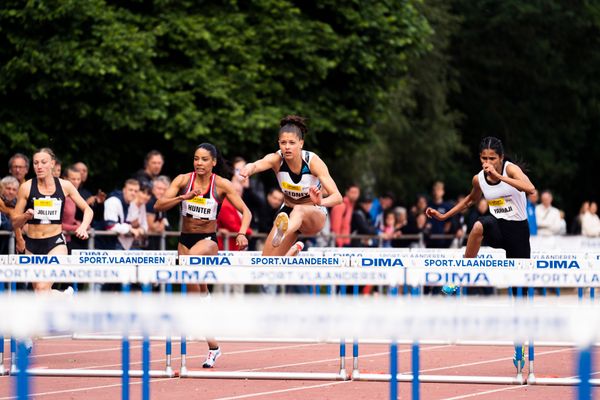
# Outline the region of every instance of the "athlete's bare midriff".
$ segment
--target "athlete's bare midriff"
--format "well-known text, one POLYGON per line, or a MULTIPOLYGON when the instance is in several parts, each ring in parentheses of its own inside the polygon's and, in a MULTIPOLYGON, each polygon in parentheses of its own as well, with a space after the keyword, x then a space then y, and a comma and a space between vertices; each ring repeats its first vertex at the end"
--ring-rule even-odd
POLYGON ((189 217, 183 217, 182 227, 181 232, 184 233, 212 233, 216 232, 217 225, 215 221, 208 221, 199 220, 189 217))

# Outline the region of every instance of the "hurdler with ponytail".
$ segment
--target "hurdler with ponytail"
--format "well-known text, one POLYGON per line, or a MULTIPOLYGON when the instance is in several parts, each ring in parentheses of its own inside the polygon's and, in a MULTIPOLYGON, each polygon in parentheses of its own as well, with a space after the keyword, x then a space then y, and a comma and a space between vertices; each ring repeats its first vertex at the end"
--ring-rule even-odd
MULTIPOLYGON (((182 225, 178 248, 178 255, 218 255, 217 232, 217 218, 222 201, 226 198, 242 215, 241 227, 236 238, 236 244, 240 250, 245 250, 248 245, 248 240, 245 234, 251 222, 251 213, 229 180, 220 175, 231 176, 230 170, 215 146, 209 143, 201 143, 195 150, 193 160, 194 171, 178 175, 173 181, 161 199, 157 200, 154 207, 155 211, 165 211, 177 205, 181 205, 182 225)), ((214 339, 206 339, 210 350, 202 367, 207 368, 214 367, 216 360, 222 354, 218 344, 214 339)), ((200 293, 209 296, 207 284, 199 285, 187 285, 188 291, 200 293)))
POLYGON ((240 176, 245 179, 256 173, 270 169, 275 172, 280 188, 284 195, 284 203, 279 213, 275 219, 273 227, 266 241, 262 255, 269 256, 294 255, 303 248, 302 242, 296 242, 298 234, 311 235, 317 235, 323 228, 327 218, 327 208, 332 207, 342 202, 342 197, 325 164, 321 158, 314 153, 303 149, 305 136, 308 132, 305 118, 295 115, 288 115, 280 120, 278 134, 279 150, 269 154, 257 161, 247 164, 240 172, 240 176), (323 190, 329 195, 323 198, 323 190))

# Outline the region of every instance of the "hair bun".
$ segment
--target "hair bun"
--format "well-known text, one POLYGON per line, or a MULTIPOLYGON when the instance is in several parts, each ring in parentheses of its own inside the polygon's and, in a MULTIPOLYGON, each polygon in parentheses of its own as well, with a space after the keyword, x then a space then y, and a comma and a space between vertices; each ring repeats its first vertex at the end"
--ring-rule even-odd
POLYGON ((308 131, 307 127, 306 118, 296 115, 288 115, 286 116, 280 120, 280 128, 282 128, 287 125, 293 125, 298 127, 304 136, 308 131))

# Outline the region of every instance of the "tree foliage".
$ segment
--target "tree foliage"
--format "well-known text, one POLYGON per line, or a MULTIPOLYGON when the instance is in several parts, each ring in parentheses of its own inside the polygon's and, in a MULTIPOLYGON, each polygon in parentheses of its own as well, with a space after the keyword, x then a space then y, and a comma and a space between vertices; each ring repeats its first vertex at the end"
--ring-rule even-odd
POLYGON ((596 2, 556 0, 540 2, 524 2, 516 0, 497 1, 485 0, 480 1, 454 0, 455 12, 464 18, 464 24, 453 45, 454 67, 460 71, 460 93, 452 97, 451 104, 466 116, 462 128, 464 141, 471 151, 470 169, 478 168, 477 146, 481 137, 489 135, 497 136, 503 139, 509 153, 528 163, 531 180, 540 189, 549 188, 553 190, 559 206, 575 211, 584 198, 596 197, 600 194, 595 169, 595 159, 600 152, 599 132, 600 124, 600 83, 596 77, 600 60, 600 8, 596 2))
POLYGON ((448 51, 451 37, 458 31, 460 19, 451 14, 447 3, 441 0, 431 0, 419 6, 419 10, 427 19, 434 33, 427 41, 428 51, 410 60, 407 74, 390 91, 385 104, 385 113, 375 126, 375 139, 368 147, 361 149, 358 156, 352 154, 348 168, 342 169, 349 172, 348 176, 361 177, 364 188, 380 194, 389 191, 394 192, 402 203, 409 204, 414 200, 414 195, 426 191, 434 180, 457 181, 466 176, 458 172, 456 155, 464 151, 461 141, 460 133, 455 127, 460 116, 448 106, 447 99, 450 92, 458 90, 456 82, 456 72, 450 67, 448 51), (363 161, 356 163, 356 159, 363 161))
POLYGON ((82 158, 92 164, 91 173, 100 169, 104 175, 119 171, 123 175, 138 167, 145 152, 154 147, 166 154, 172 168, 187 168, 193 146, 203 141, 212 141, 227 155, 242 154, 250 158, 275 148, 277 122, 283 115, 296 112, 310 117, 313 126, 307 144, 330 158, 370 139, 370 128, 382 109, 382 99, 392 85, 406 73, 408 62, 423 51, 431 28, 412 2, 351 1, 342 3, 331 0, 300 2, 281 0, 258 0, 250 2, 172 1, 45 0, 32 2, 6 0, 0 6, 0 120, 1 156, 17 150, 29 152, 36 147, 49 145, 69 161, 82 158))

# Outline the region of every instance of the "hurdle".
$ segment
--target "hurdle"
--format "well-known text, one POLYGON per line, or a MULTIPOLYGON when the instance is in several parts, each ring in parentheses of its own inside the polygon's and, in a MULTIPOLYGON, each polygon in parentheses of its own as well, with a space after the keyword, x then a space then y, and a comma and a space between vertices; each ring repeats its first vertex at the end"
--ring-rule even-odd
MULTIPOLYGON (((311 338, 316 336, 340 337, 346 334, 371 340, 389 340, 396 346, 396 339, 389 339, 398 333, 398 326, 406 327, 402 333, 409 337, 429 336, 437 340, 450 340, 461 335, 470 340, 477 337, 507 337, 518 342, 527 337, 542 340, 564 340, 576 342, 582 350, 579 363, 580 391, 584 395, 589 392, 590 372, 589 344, 600 335, 600 304, 579 304, 575 302, 558 306, 549 302, 533 305, 523 301, 490 302, 484 299, 462 300, 460 308, 444 299, 426 298, 398 298, 386 297, 353 299, 352 297, 329 299, 322 296, 309 298, 287 297, 271 299, 265 305, 265 298, 218 298, 209 305, 196 298, 173 297, 168 299, 155 295, 132 297, 130 301, 125 301, 123 295, 112 294, 98 302, 98 298, 84 294, 73 303, 60 299, 45 298, 40 304, 39 296, 23 295, 16 301, 6 296, 0 296, 0 307, 7 310, 7 319, 0 320, 0 331, 13 335, 35 335, 58 329, 65 330, 92 329, 98 331, 109 329, 142 331, 144 335, 159 334, 171 336, 176 334, 214 336, 216 332, 226 336, 239 332, 239 326, 229 323, 243 316, 245 336, 287 337, 291 330, 300 337, 311 338), (211 326, 188 318, 189 310, 197 310, 215 323, 211 326), (20 317, 27 314, 32 321, 45 321, 41 326, 20 317), (433 334, 430 330, 433 317, 438 328, 433 334)), ((411 381, 413 393, 418 394, 418 384, 424 381, 418 370, 419 354, 416 341, 413 348, 411 381)), ((397 374, 397 365, 390 361, 390 393, 396 393, 397 377, 409 376, 397 374)), ((21 352, 19 372, 26 371, 27 357, 21 352)), ((391 355, 396 354, 392 347, 391 355)))
MULTIPOLYGON (((258 284, 302 284, 318 282, 318 284, 329 285, 345 281, 349 283, 367 283, 395 285, 404 280, 403 271, 394 269, 376 274, 368 272, 359 267, 350 266, 348 257, 321 257, 317 256, 297 257, 269 257, 236 255, 238 256, 179 256, 180 265, 176 268, 151 266, 139 266, 138 277, 141 282, 149 282, 154 279, 161 283, 181 284, 196 283, 221 283, 238 284, 243 283, 258 284), (327 273, 323 271, 322 266, 327 266, 327 273)), ((301 372, 213 371, 197 371, 188 369, 186 361, 186 340, 181 338, 181 364, 179 376, 183 378, 263 379, 316 380, 348 380, 345 363, 345 342, 340 341, 339 371, 329 373, 301 372)))
MULTIPOLYGON (((33 255, 10 255, 6 265, 0 265, 0 275, 7 280, 17 282, 27 282, 35 280, 70 283, 68 282, 87 283, 121 283, 125 289, 132 283, 137 282, 137 261, 145 256, 137 255, 133 252, 114 252, 93 250, 95 251, 81 251, 79 255, 61 256, 33 255)), ((124 377, 124 371, 115 369, 88 369, 74 368, 64 369, 42 368, 28 368, 27 373, 36 376, 70 376, 93 377, 124 377)), ((150 370, 150 377, 173 377, 175 374, 170 364, 170 357, 167 357, 167 364, 164 370, 150 370)), ((14 375, 18 374, 16 351, 17 345, 11 344, 11 363, 9 374, 14 375)), ((121 337, 123 350, 122 357, 128 357, 129 342, 127 338, 121 337)), ((133 377, 143 377, 143 370, 129 370, 126 375, 133 377)), ((168 263, 166 256, 154 256, 162 263, 168 263)))

